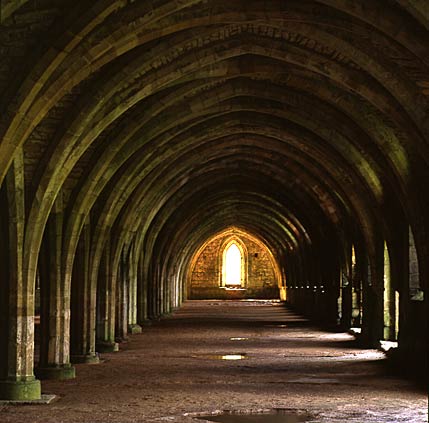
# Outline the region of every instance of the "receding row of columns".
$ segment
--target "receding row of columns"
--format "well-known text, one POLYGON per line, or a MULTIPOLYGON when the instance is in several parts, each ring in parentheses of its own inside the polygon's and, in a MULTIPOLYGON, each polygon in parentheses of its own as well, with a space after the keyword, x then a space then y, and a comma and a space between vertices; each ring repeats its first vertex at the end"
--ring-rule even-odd
MULTIPOLYGON (((95 363, 99 361, 98 353, 118 351, 119 343, 127 339, 129 333, 139 333, 145 324, 168 314, 185 299, 185 277, 186 259, 179 270, 170 265, 167 256, 162 261, 154 244, 147 248, 150 254, 143 255, 132 235, 119 245, 113 229, 109 230, 99 262, 95 263, 93 248, 94 223, 89 216, 85 220, 74 255, 70 286, 67 285, 66 269, 63 231, 66 210, 59 194, 47 222, 38 260, 38 276, 40 283, 40 353, 35 373, 38 378, 70 379, 76 376, 72 363, 95 363)), ((361 339, 373 347, 382 339, 393 340, 398 339, 406 358, 420 363, 425 350, 422 334, 426 299, 410 296, 411 285, 414 292, 419 290, 419 276, 415 266, 415 246, 409 236, 408 228, 403 225, 396 238, 386 241, 381 232, 375 235, 370 256, 367 246, 359 236, 343 238, 356 240, 352 243, 330 233, 323 233, 313 238, 311 247, 303 241, 284 256, 284 262, 279 263, 287 282, 287 299, 289 303, 318 321, 347 328, 357 325, 362 327, 361 339), (395 328, 397 317, 399 321, 399 335, 395 328)), ((34 341, 35 297, 34 284, 29 283, 23 264, 24 228, 25 217, 22 172, 15 172, 15 163, 0 190, 0 203, 8 206, 0 208, 0 257, 1 261, 0 332, 0 399, 39 399, 41 394, 41 385, 34 375, 34 341)), ((22 157, 16 157, 16 166, 22 168, 22 157)))
POLYGON ((71 286, 67 288, 64 275, 63 228, 64 212, 62 198, 58 197, 46 226, 43 240, 39 254, 37 274, 40 288, 40 327, 35 322, 35 287, 26 285, 22 265, 23 229, 24 216, 21 182, 12 170, 8 173, 7 183, 0 188, 0 202, 10 206, 0 208, 0 255, 1 259, 0 276, 0 399, 15 400, 31 400, 41 398, 41 385, 39 379, 70 379, 76 376, 73 363, 98 363, 99 353, 119 351, 119 343, 127 339, 128 335, 141 332, 143 325, 168 313, 176 306, 166 283, 158 284, 156 278, 152 278, 153 283, 147 283, 148 271, 133 242, 119 246, 119 256, 114 253, 112 240, 108 236, 98 268, 98 279, 91 278, 92 262, 91 222, 88 217, 83 227, 74 257, 71 286), (37 364, 34 369, 35 341, 35 330, 38 326, 40 345, 37 364))
POLYGON ((424 378, 427 371, 427 318, 425 314, 427 299, 422 288, 412 231, 405 225, 398 225, 395 229, 395 238, 390 243, 384 239, 381 233, 376 234, 373 247, 374 254, 370 256, 361 240, 356 240, 354 244, 340 245, 334 243, 322 253, 319 267, 315 269, 314 257, 303 254, 304 249, 295 252, 297 256, 290 260, 291 265, 286 269, 287 279, 287 298, 289 303, 299 311, 319 322, 331 326, 338 326, 342 329, 360 328, 359 340, 366 346, 379 347, 382 341, 398 342, 398 347, 391 355, 399 366, 406 369, 406 373, 413 377, 424 378))

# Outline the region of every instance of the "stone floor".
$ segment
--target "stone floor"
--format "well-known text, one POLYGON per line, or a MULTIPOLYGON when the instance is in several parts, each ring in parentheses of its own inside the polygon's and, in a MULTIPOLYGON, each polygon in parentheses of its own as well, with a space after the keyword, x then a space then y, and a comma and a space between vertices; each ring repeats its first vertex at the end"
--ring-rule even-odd
POLYGON ((210 414, 225 410, 244 413, 277 408, 299 413, 309 413, 312 417, 307 421, 328 423, 405 422, 414 423, 427 422, 427 394, 411 383, 388 374, 382 353, 376 350, 357 348, 351 335, 344 333, 331 333, 318 329, 277 302, 261 301, 190 301, 170 318, 145 328, 143 334, 132 335, 129 342, 121 344, 121 352, 103 355, 101 365, 77 365, 77 379, 68 381, 43 381, 42 388, 45 394, 58 394, 59 400, 49 405, 5 406, 0 407, 0 422, 52 423, 69 422, 89 423, 108 422, 204 422, 194 418, 199 415, 210 414))

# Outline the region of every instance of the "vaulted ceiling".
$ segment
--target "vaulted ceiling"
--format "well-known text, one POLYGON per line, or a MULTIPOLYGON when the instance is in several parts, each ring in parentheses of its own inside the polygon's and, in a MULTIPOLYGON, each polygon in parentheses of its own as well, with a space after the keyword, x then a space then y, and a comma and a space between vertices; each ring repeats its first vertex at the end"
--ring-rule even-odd
POLYGON ((93 220, 94 249, 100 252, 111 230, 117 246, 135 240, 149 257, 162 255, 171 269, 190 261, 192 255, 208 238, 233 225, 251 233, 268 244, 279 261, 305 245, 327 246, 334 239, 337 244, 358 232, 370 250, 374 234, 380 231, 388 239, 399 223, 413 226, 421 252, 425 249, 429 226, 427 185, 429 177, 429 6, 425 0, 284 0, 257 1, 147 0, 143 1, 109 0, 92 1, 5 1, 2 9, 0 81, 1 99, 0 138, 0 179, 4 177, 12 165, 23 170, 26 216, 24 259, 28 270, 34 269, 46 222, 57 201, 66 209, 64 250, 72 259, 84 221, 93 220))

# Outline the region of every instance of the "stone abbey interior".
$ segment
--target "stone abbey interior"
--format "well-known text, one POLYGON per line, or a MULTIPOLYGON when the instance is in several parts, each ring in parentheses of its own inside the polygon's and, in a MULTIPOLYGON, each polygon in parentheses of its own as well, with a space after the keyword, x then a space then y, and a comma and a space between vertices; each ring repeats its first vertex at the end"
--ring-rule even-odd
POLYGON ((420 386, 427 387, 429 240, 429 1, 419 0, 1 0, 0 13, 0 422, 104 422, 198 421, 200 412, 291 409, 311 416, 272 422, 427 422, 426 402, 420 386), (42 404, 47 395, 57 396, 53 402, 42 404), (230 357, 218 363, 215 357, 230 357))

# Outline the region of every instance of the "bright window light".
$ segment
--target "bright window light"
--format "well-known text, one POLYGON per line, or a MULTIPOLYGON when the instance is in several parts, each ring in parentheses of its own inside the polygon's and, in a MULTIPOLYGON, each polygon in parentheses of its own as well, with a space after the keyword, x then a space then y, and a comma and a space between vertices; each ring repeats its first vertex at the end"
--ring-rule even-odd
POLYGON ((241 285, 241 254, 239 249, 235 243, 231 244, 226 252, 226 256, 225 258, 226 262, 225 267, 226 265, 225 284, 228 285, 241 285))

